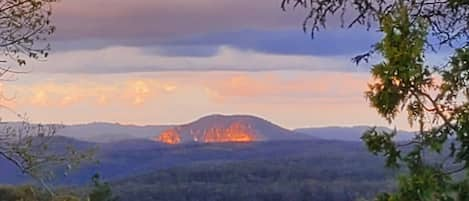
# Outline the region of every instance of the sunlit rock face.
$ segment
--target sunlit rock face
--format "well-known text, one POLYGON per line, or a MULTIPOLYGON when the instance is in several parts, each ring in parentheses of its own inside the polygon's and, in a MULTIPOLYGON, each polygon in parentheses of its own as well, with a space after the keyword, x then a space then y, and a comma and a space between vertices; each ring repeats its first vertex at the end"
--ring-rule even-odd
MULTIPOLYGON (((245 142, 251 142, 256 139, 254 130, 250 129, 250 126, 239 122, 234 122, 236 123, 232 123, 227 127, 223 127, 223 125, 216 127, 212 127, 201 130, 191 129, 189 133, 190 138, 189 141, 197 142, 210 143, 245 142)), ((177 144, 181 143, 181 136, 179 132, 183 132, 184 128, 174 128, 165 131, 160 134, 156 140, 167 144, 177 144)))
POLYGON ((296 133, 271 123, 263 119, 257 117, 245 115, 211 115, 209 116, 203 117, 193 122, 184 125, 176 126, 157 135, 156 141, 162 142, 168 144, 193 143, 246 143, 256 141, 289 140, 299 140, 310 139, 311 137, 296 133))
POLYGON ((163 132, 157 137, 157 141, 164 142, 162 143, 169 144, 178 144, 181 142, 181 138, 179 133, 174 129, 170 129, 163 132))
POLYGON ((240 123, 233 123, 227 128, 214 128, 206 130, 203 136, 202 140, 206 143, 213 143, 234 142, 251 142, 255 140, 255 136, 254 131, 250 130, 248 125, 247 125, 240 123))

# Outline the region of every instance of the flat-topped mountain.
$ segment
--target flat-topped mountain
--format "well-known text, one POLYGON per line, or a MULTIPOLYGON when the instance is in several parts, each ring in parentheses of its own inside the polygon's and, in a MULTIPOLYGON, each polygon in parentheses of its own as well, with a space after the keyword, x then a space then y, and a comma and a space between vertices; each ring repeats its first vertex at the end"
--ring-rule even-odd
POLYGON ((258 117, 246 115, 211 115, 199 119, 193 122, 183 125, 173 127, 162 132, 154 138, 156 140, 168 144, 175 144, 196 142, 203 143, 214 143, 237 142, 269 141, 278 140, 289 140, 312 139, 312 137, 294 132, 276 125, 268 121, 258 117))

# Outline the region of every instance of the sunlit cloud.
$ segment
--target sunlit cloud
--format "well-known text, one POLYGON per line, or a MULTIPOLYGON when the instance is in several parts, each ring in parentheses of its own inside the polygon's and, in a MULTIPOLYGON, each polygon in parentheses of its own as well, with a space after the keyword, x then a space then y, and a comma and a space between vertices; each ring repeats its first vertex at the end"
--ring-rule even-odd
POLYGON ((17 89, 17 91, 25 93, 18 97, 18 103, 21 104, 31 103, 33 106, 42 107, 66 107, 77 103, 81 101, 91 93, 91 91, 89 91, 84 87, 80 87, 81 83, 79 82, 76 84, 65 84, 53 83, 50 82, 46 83, 42 83, 24 88, 22 87, 17 89))
POLYGON ((330 73, 326 72, 314 73, 292 73, 288 74, 280 73, 223 73, 188 73, 184 74, 164 73, 159 76, 150 76, 130 78, 114 79, 110 76, 104 76, 108 79, 96 79, 92 81, 75 80, 66 84, 58 82, 35 83, 31 85, 18 86, 13 88, 22 93, 17 101, 21 104, 29 104, 40 107, 66 107, 82 103, 94 106, 104 106, 112 104, 127 106, 140 106, 171 94, 178 94, 189 98, 191 95, 189 91, 203 91, 206 97, 210 98, 214 103, 224 103, 232 101, 262 102, 269 101, 311 101, 326 100, 332 102, 339 100, 362 99, 370 78, 367 74, 353 73, 330 73))
POLYGON ((126 92, 127 94, 131 99, 132 104, 137 105, 141 105, 145 103, 146 99, 150 97, 151 94, 152 96, 152 92, 149 85, 145 81, 141 80, 136 80, 129 83, 128 84, 128 91, 126 92))
POLYGON ((177 86, 169 84, 163 86, 164 91, 168 92, 172 92, 176 90, 177 88, 177 86))
POLYGON ((332 73, 322 72, 322 73, 304 76, 299 74, 293 78, 289 78, 284 76, 272 74, 253 75, 249 74, 240 74, 222 79, 211 80, 207 81, 207 94, 217 100, 225 100, 229 98, 244 98, 251 99, 260 98, 291 99, 304 99, 308 100, 323 99, 344 99, 348 100, 351 97, 363 97, 363 93, 367 87, 369 78, 366 74, 352 73, 332 73))
POLYGON ((80 104, 87 104, 91 106, 105 106, 110 104, 131 105, 141 105, 150 99, 154 99, 158 94, 171 93, 175 91, 177 87, 175 84, 163 83, 157 80, 132 79, 122 80, 116 82, 105 82, 93 81, 95 82, 75 80, 71 83, 66 84, 58 82, 39 83, 26 86, 17 86, 11 88, 21 94, 13 101, 23 106, 28 105, 37 107, 58 108, 64 108, 80 104))
POLYGON ((33 96, 31 98, 31 104, 38 106, 43 106, 47 105, 49 101, 46 92, 43 90, 37 90, 39 91, 35 91, 33 96))
POLYGON ((109 104, 110 101, 108 96, 106 95, 101 95, 97 97, 96 102, 97 104, 101 106, 105 106, 105 105, 109 104))
POLYGON ((15 95, 15 110, 19 113, 27 113, 31 120, 45 122, 83 123, 93 121, 101 121, 142 124, 163 124, 186 123, 196 118, 209 114, 217 113, 232 114, 249 114, 262 116, 290 128, 314 125, 345 125, 377 123, 385 124, 367 102, 363 94, 370 79, 368 74, 355 73, 323 72, 160 72, 156 73, 106 75, 59 75, 53 80, 43 81, 39 79, 34 79, 35 75, 31 75, 30 82, 16 82, 14 86, 9 84, 8 92, 15 95))
POLYGON ((0 109, 4 109, 9 110, 16 107, 16 103, 15 99, 16 97, 16 93, 12 93, 11 91, 7 90, 8 88, 5 84, 1 83, 0 84, 0 109))

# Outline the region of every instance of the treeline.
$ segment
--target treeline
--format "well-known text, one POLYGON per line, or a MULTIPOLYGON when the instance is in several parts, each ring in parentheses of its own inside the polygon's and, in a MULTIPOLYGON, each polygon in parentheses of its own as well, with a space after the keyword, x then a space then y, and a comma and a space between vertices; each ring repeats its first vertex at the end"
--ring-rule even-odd
MULTIPOLYGON (((325 201, 352 201, 360 199, 371 200, 379 192, 393 190, 394 173, 384 168, 384 161, 378 157, 371 156, 359 143, 349 143, 334 141, 312 141, 310 142, 276 142, 249 144, 197 145, 190 145, 168 149, 151 146, 134 150, 134 146, 114 148, 104 152, 99 168, 97 172, 104 173, 104 178, 111 181, 105 191, 114 195, 120 201, 238 201, 283 200, 294 201, 298 200, 325 201), (173 165, 163 170, 164 165, 173 165), (121 174, 120 180, 117 174, 121 174)), ((87 200, 88 193, 94 184, 90 182, 89 176, 93 174, 90 169, 78 175, 73 175, 74 179, 88 181, 62 194, 70 195, 79 200, 87 200), (86 188, 81 185, 88 184, 86 188)), ((33 200, 35 201, 51 201, 50 200, 33 200)), ((69 185, 74 185, 70 182, 65 183, 69 185)), ((58 185, 65 184, 59 181, 58 185)))
POLYGON ((209 163, 194 165, 190 167, 175 168, 144 175, 112 183, 112 187, 122 201, 221 201, 238 201, 242 200, 251 201, 344 201, 373 198, 379 192, 392 190, 392 182, 393 174, 387 171, 372 160, 360 160, 344 158, 340 160, 323 160, 318 161, 304 158, 269 161, 258 161, 240 162, 225 164, 214 164, 209 163))
POLYGON ((91 185, 86 187, 78 188, 64 187, 51 191, 43 186, 41 187, 33 185, 13 186, 0 186, 0 201, 119 201, 118 197, 114 196, 111 188, 109 183, 101 181, 99 174, 95 174, 91 179, 91 185))

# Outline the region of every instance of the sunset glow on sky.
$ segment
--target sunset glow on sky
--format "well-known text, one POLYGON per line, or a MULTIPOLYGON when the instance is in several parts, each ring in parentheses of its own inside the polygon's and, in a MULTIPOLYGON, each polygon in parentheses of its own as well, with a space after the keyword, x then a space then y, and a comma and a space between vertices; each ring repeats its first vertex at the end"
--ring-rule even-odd
MULTIPOLYGON (((297 11, 283 12, 275 1, 223 0, 174 0, 170 1, 150 0, 129 1, 113 0, 63 0, 56 4, 54 11, 54 22, 58 30, 51 40, 53 51, 47 61, 28 62, 31 73, 17 76, 18 81, 2 83, 1 89, 4 93, 4 104, 21 114, 26 113, 29 119, 35 122, 49 122, 70 124, 93 122, 118 122, 126 124, 170 124, 185 123, 208 114, 250 114, 266 118, 288 128, 336 125, 387 125, 367 103, 364 94, 370 79, 368 64, 359 66, 354 65, 349 58, 366 51, 380 36, 372 31, 344 30, 333 24, 313 40, 300 29, 305 12, 297 11)), ((2 116, 7 120, 18 120, 5 109, 2 116)), ((397 121, 400 128, 408 129, 405 119, 397 121)))

